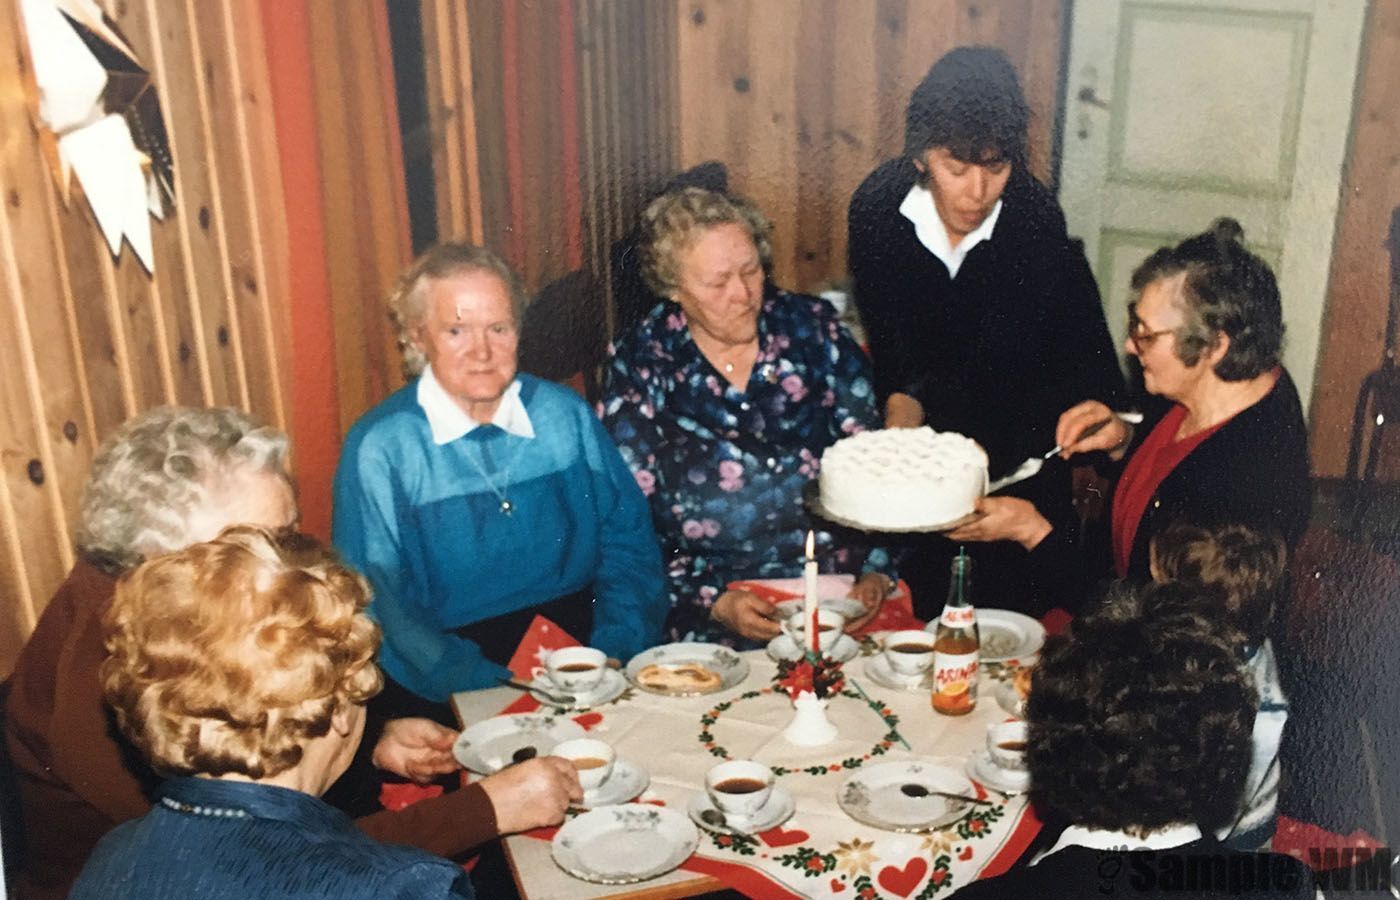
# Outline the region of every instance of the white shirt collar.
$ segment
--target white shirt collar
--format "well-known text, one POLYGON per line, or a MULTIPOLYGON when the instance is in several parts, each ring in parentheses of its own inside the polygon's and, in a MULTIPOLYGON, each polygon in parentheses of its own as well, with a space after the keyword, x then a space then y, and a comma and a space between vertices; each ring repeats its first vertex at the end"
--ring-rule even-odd
MULTIPOLYGON (((435 378, 430 364, 423 371, 417 384, 417 400, 428 421, 434 443, 439 446, 457 440, 482 424, 468 416, 435 378)), ((509 433, 528 439, 535 438, 535 432, 521 396, 522 383, 517 377, 504 392, 490 423, 509 433)))
POLYGON ((963 238, 956 248, 951 246, 946 227, 937 211, 931 192, 924 185, 914 184, 900 206, 898 211, 913 224, 919 241, 947 267, 950 277, 955 278, 967 254, 978 244, 991 238, 1004 202, 999 199, 991 211, 979 226, 963 238))
POLYGON ((1122 831, 1093 829, 1081 826, 1070 826, 1065 829, 1054 846, 1036 857, 1030 865, 1035 865, 1046 857, 1070 846, 1078 846, 1099 850, 1163 850, 1182 846, 1202 839, 1202 832, 1194 823, 1166 827, 1150 833, 1145 838, 1132 835, 1122 831))

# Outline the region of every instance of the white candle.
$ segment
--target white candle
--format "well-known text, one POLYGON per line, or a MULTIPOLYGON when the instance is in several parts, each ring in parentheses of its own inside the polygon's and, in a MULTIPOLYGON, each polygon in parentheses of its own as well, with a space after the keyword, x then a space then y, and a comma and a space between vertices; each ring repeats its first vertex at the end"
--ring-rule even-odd
POLYGON ((819 632, 817 620, 818 601, 817 594, 817 578, 818 570, 814 552, 814 532, 809 530, 806 540, 806 562, 804 568, 804 621, 807 631, 811 650, 819 650, 819 632))

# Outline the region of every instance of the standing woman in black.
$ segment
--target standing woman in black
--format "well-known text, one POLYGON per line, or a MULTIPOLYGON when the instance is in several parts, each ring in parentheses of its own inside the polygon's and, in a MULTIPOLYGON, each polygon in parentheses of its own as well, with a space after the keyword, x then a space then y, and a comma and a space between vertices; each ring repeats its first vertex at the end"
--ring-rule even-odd
MULTIPOLYGON (((967 434, 987 449, 993 479, 1053 447, 1058 413, 1087 397, 1111 404, 1123 392, 1122 380, 1095 283, 1080 244, 1068 237, 1063 213, 1051 193, 1029 173, 1026 163, 1027 106, 1012 66, 998 49, 964 46, 940 58, 915 90, 907 107, 905 154, 876 168, 854 193, 849 212, 849 269, 872 356, 877 390, 888 427, 930 427, 967 434)), ((1023 548, 1008 541, 977 546, 979 602, 1033 613, 1075 599, 1041 595, 1033 581, 1023 548)), ((918 539, 901 569, 913 589, 916 609, 927 617, 941 600, 954 545, 941 537, 918 539)), ((1031 500, 1044 516, 1065 528, 1074 527, 1069 466, 1054 460, 1039 475, 1007 492, 1031 500)))

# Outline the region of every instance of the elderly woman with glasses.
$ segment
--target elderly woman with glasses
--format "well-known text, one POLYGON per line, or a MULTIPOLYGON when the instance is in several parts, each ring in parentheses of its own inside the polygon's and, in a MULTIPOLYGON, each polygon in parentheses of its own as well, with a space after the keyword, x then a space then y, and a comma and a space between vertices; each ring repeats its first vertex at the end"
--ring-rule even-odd
MULTIPOLYGON (((644 277, 654 292, 666 299, 615 343, 603 404, 604 420, 650 502, 670 581, 669 637, 734 643, 772 639, 780 631, 773 605, 750 592, 728 588, 733 580, 800 576, 808 521, 801 490, 815 476, 822 450, 842 437, 880 425, 869 362, 825 300, 781 291, 769 285, 770 225, 760 211, 746 200, 692 186, 662 196, 648 205, 642 220, 644 277)), ((818 529, 818 556, 826 570, 855 575, 852 593, 873 614, 893 583, 888 553, 818 529)))
MULTIPOLYGON (((1281 532, 1291 547, 1302 536, 1310 510, 1310 485, 1306 430, 1297 390, 1280 361, 1284 328, 1279 290, 1269 266, 1243 246, 1243 230, 1233 219, 1221 218, 1208 231, 1151 254, 1135 271, 1126 350, 1140 363, 1147 392, 1165 400, 1137 432, 1102 403, 1090 400, 1070 408, 1059 419, 1055 436, 1064 457, 1098 451, 1122 466, 1111 503, 1112 566, 1118 575, 1145 581, 1149 574, 1149 545, 1152 537, 1176 521, 1205 526, 1224 523, 1247 524, 1281 532), (1091 435, 1088 430, 1101 422, 1108 423, 1091 435)), ((993 496, 981 502, 982 518, 951 533, 953 540, 1015 540, 1042 559, 1042 571, 1066 571, 1071 542, 1028 501, 993 496)))

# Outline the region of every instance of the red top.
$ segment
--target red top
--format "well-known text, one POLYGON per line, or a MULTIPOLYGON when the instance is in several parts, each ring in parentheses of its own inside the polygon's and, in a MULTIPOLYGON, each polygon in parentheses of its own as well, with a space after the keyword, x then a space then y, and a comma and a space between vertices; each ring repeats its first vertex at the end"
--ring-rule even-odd
POLYGON ((1126 576, 1137 531, 1144 513, 1162 481, 1201 443, 1218 429, 1224 422, 1177 441, 1175 436, 1188 411, 1178 403, 1163 417, 1129 460, 1119 481, 1113 502, 1111 521, 1114 565, 1119 578, 1126 576))

